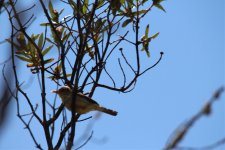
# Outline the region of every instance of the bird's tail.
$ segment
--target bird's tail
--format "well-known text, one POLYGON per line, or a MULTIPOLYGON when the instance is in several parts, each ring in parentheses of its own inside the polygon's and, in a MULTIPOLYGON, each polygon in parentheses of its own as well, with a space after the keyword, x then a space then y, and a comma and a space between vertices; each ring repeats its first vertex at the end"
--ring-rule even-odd
POLYGON ((117 112, 113 110, 109 109, 99 106, 100 107, 98 107, 95 109, 101 112, 103 112, 110 115, 115 116, 117 115, 117 112))

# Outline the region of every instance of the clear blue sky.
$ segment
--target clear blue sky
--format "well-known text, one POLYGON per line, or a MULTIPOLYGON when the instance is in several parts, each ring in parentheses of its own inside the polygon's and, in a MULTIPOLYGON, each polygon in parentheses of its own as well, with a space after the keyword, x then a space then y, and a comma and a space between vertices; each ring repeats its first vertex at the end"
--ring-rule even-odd
MULTIPOLYGON (((165 54, 163 59, 158 66, 140 78, 133 92, 126 94, 113 93, 106 90, 98 89, 94 97, 103 105, 119 111, 118 117, 113 117, 106 115, 102 115, 99 119, 94 121, 92 129, 94 133, 93 139, 83 148, 86 150, 117 150, 132 149, 155 150, 162 149, 165 145, 168 138, 174 129, 181 123, 197 112, 217 88, 224 84, 224 64, 225 20, 225 6, 223 0, 167 0, 162 4, 168 13, 164 13, 157 9, 153 9, 143 22, 144 27, 150 22, 151 33, 160 32, 159 37, 150 44, 152 59, 144 59, 144 65, 153 64, 154 59, 159 58, 159 53, 162 49, 165 54)), ((225 136, 225 114, 225 94, 223 94, 221 100, 214 104, 212 116, 202 118, 189 133, 181 145, 198 147, 206 145, 214 142, 225 136)), ((12 110, 7 127, 4 132, 1 132, 0 149, 35 149, 34 144, 26 130, 23 130, 23 125, 16 116, 16 108, 13 104, 12 110)), ((78 124, 78 132, 82 133, 91 121, 78 124)), ((38 127, 34 125, 36 129, 35 134, 41 138, 42 131, 38 127)), ((2 25, 3 31, 8 29, 7 26, 2 25)), ((34 92, 32 97, 38 99, 34 92)), ((6 59, 1 55, 0 60, 6 59)), ((1 21, 4 16, 0 16, 1 21)), ((44 139, 39 140, 43 143, 44 139)), ((52 87, 47 88, 50 91, 52 87)), ((218 150, 223 149, 220 146, 218 150)), ((34 87, 31 91, 35 91, 34 87)), ((143 52, 143 57, 146 57, 143 52)))

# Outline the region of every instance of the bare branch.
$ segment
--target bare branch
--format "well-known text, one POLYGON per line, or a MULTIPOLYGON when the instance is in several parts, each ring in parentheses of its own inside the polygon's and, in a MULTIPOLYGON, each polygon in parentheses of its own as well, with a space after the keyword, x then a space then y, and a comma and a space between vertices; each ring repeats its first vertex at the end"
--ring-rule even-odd
POLYGON ((184 138, 187 134, 188 132, 200 118, 206 115, 210 115, 212 110, 211 110, 213 103, 217 101, 220 97, 220 96, 224 90, 224 88, 222 87, 220 88, 219 88, 203 107, 202 106, 201 110, 190 119, 186 122, 183 123, 173 132, 171 137, 170 137, 168 142, 165 148, 163 149, 168 150, 169 150, 177 147, 178 145, 184 138))

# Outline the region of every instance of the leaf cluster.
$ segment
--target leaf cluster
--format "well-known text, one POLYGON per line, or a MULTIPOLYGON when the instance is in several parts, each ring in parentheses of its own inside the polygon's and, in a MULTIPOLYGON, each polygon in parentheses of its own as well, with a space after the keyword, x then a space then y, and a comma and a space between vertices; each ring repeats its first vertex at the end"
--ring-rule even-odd
MULTIPOLYGON (((13 44, 13 46, 15 46, 17 50, 16 52, 16 56, 21 60, 27 62, 27 67, 31 68, 31 72, 34 73, 38 73, 40 69, 41 65, 41 62, 40 57, 38 52, 40 49, 42 56, 44 56, 52 49, 53 45, 51 45, 45 48, 43 48, 44 42, 44 37, 43 33, 41 34, 35 34, 37 35, 32 34, 31 37, 32 41, 37 43, 38 49, 29 41, 27 40, 22 32, 20 32, 17 37, 17 43, 15 42, 12 43, 10 40, 11 39, 7 39, 8 42, 13 44)), ((54 61, 54 58, 44 59, 44 64, 46 64, 50 63, 54 61)))

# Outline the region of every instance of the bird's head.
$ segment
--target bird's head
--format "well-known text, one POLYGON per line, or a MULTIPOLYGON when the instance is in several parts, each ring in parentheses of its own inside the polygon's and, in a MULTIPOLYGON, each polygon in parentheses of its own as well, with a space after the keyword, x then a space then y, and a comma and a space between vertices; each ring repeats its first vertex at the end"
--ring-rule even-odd
POLYGON ((58 94, 61 98, 70 96, 70 95, 72 92, 71 88, 68 86, 64 86, 59 89, 57 90, 52 90, 52 93, 54 93, 58 94))

